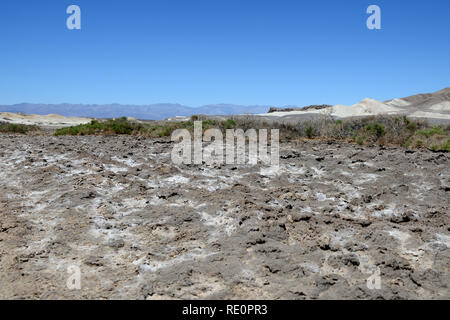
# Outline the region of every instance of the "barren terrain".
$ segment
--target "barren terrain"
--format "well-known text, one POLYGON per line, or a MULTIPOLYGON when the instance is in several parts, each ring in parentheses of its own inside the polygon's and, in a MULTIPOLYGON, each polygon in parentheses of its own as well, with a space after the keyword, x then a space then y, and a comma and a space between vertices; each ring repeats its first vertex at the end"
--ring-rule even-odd
POLYGON ((261 166, 219 166, 173 165, 170 159, 172 144, 167 140, 141 139, 129 136, 30 136, 5 134, 0 137, 0 298, 55 299, 340 299, 407 299, 416 298, 449 299, 450 259, 450 154, 424 150, 410 151, 400 148, 368 147, 322 141, 301 141, 281 144, 280 171, 261 166), (69 290, 66 286, 70 264, 81 267, 81 290, 69 290), (366 282, 379 267, 382 289, 369 289, 366 282))

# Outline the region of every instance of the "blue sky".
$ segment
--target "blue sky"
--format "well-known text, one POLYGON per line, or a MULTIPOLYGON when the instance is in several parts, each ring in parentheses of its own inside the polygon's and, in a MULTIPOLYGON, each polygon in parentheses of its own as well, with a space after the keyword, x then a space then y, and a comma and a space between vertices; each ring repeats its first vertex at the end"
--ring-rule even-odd
POLYGON ((446 0, 372 0, 318 1, 256 0, 126 0, 4 0, 0 5, 0 105, 24 102, 43 103, 109 103, 144 104, 168 102, 196 106, 213 103, 230 103, 248 105, 301 105, 328 103, 353 104, 368 96, 380 100, 439 90, 450 85, 450 1, 446 0), (82 14, 82 30, 66 29, 66 8, 73 3, 81 7, 82 14), (373 3, 381 7, 382 30, 367 30, 366 25, 366 8, 373 3))

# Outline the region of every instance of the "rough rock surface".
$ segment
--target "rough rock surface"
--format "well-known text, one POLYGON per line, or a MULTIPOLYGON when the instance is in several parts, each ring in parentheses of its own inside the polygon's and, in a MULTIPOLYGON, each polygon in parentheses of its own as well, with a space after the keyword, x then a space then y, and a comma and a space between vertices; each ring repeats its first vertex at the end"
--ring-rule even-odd
POLYGON ((361 147, 348 144, 317 142, 281 143, 279 172, 263 166, 219 166, 173 165, 170 159, 172 143, 124 136, 52 137, 0 135, 0 298, 63 299, 111 298, 132 299, 370 299, 450 298, 449 282, 450 270, 449 191, 450 167, 449 154, 425 151, 407 152, 401 148, 361 147), (70 265, 79 266, 81 271, 81 290, 69 290, 66 285, 70 265), (376 271, 380 271, 381 289, 368 288, 367 281, 376 271))

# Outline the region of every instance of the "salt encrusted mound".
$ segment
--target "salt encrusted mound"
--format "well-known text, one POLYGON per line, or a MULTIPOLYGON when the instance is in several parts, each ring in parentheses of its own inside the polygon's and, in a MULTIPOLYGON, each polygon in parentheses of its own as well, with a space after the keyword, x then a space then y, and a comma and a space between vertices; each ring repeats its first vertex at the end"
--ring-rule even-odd
POLYGON ((366 116, 384 114, 394 114, 399 113, 403 110, 389 105, 377 100, 367 98, 352 106, 337 105, 332 108, 331 115, 339 117, 347 117, 366 116))
POLYGON ((20 113, 0 112, 0 121, 4 122, 13 123, 17 123, 29 125, 44 125, 53 126, 76 125, 88 123, 92 120, 90 118, 74 117, 67 117, 55 114, 43 115, 33 115, 35 114, 28 115, 20 113))
POLYGON ((450 101, 446 101, 439 103, 435 104, 429 108, 430 110, 437 111, 450 111, 450 101))
POLYGON ((402 99, 395 98, 395 99, 390 100, 384 103, 391 106, 405 107, 411 105, 411 103, 402 99))

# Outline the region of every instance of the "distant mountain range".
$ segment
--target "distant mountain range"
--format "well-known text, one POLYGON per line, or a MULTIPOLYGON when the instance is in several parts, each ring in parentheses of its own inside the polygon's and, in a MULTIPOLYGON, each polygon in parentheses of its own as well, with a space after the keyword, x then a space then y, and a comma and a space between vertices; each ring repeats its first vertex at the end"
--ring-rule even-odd
MULTIPOLYGON (((143 120, 161 120, 178 116, 207 115, 211 116, 216 115, 264 114, 270 111, 274 113, 294 111, 309 112, 316 112, 321 109, 333 107, 328 105, 315 105, 306 107, 288 106, 277 108, 273 106, 247 106, 228 104, 215 104, 207 105, 195 108, 178 104, 170 104, 132 105, 110 104, 99 105, 93 104, 41 104, 23 103, 14 105, 0 105, 0 112, 5 112, 31 114, 41 115, 56 114, 69 117, 106 118, 114 118, 125 116, 143 120)), ((433 93, 419 94, 403 98, 398 98, 382 102, 373 100, 378 103, 377 106, 372 106, 373 112, 382 113, 384 109, 392 107, 403 109, 401 111, 410 114, 428 112, 427 114, 422 114, 421 116, 430 116, 429 112, 433 112, 437 111, 446 113, 450 113, 449 107, 450 101, 450 87, 433 93)))
POLYGON ((39 104, 23 103, 12 105, 0 105, 0 112, 6 112, 45 115, 50 114, 57 114, 69 117, 109 118, 114 118, 124 116, 145 120, 160 120, 176 116, 208 115, 256 114, 267 113, 271 106, 246 106, 227 104, 219 104, 207 105, 195 108, 177 104, 130 105, 112 104, 99 105, 75 104, 39 104))

